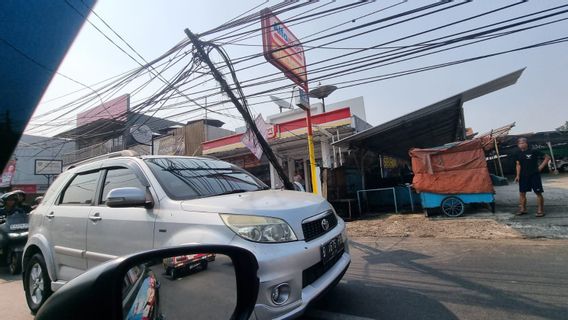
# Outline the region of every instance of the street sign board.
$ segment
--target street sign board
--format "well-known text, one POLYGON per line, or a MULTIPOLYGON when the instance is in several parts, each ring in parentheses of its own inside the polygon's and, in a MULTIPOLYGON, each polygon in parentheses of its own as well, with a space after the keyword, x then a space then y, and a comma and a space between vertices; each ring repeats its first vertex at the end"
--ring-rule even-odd
POLYGON ((34 173, 37 175, 57 175, 61 173, 63 165, 62 164, 62 160, 45 160, 37 159, 35 160, 35 164, 34 173))
POLYGON ((306 62, 303 48, 301 44, 294 34, 267 8, 261 11, 262 17, 261 22, 262 30, 263 50, 265 58, 272 64, 282 71, 291 80, 307 92, 307 75, 306 62))

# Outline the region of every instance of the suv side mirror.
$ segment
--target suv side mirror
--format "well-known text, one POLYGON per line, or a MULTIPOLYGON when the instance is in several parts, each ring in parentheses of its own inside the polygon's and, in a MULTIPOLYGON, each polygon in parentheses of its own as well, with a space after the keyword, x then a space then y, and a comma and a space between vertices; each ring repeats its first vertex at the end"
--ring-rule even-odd
POLYGON ((253 312, 258 295, 259 281, 257 275, 258 263, 253 253, 240 247, 225 245, 186 245, 153 250, 118 258, 96 267, 75 278, 53 294, 38 311, 35 320, 60 319, 136 319, 140 318, 157 319, 237 319, 248 320, 253 312), (181 270, 168 270, 175 267, 181 270))
POLYGON ((122 188, 116 188, 111 190, 108 194, 106 201, 106 205, 109 207, 135 207, 139 206, 150 207, 152 206, 152 201, 147 201, 146 193, 142 190, 138 188, 134 187, 124 187, 122 188))

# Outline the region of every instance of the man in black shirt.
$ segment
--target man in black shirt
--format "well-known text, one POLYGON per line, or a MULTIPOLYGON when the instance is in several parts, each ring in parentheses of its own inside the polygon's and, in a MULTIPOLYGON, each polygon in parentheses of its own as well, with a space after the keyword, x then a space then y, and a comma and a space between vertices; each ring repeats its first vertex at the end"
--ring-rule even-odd
POLYGON ((544 199, 542 195, 543 191, 542 183, 540 173, 546 166, 550 160, 550 157, 537 150, 529 149, 528 140, 525 138, 519 138, 517 142, 518 148, 521 150, 516 155, 515 159, 516 165, 516 175, 515 182, 519 183, 520 199, 520 211, 516 214, 521 215, 527 213, 526 205, 527 201, 526 196, 526 192, 534 191, 537 197, 537 217, 544 217, 544 199), (544 160, 539 166, 538 162, 544 156, 544 160))

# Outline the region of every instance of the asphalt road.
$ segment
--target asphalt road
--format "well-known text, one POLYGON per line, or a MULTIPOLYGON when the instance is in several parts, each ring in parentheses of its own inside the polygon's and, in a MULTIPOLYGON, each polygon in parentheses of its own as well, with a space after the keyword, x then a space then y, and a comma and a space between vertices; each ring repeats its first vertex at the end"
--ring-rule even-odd
POLYGON ((0 318, 8 320, 24 320, 33 319, 27 307, 22 283, 21 276, 16 276, 10 275, 7 267, 0 267, 0 318))
MULTIPOLYGON (((421 238, 383 238, 369 240, 356 238, 351 242, 352 264, 344 278, 334 290, 311 306, 303 318, 310 319, 348 320, 383 319, 568 319, 568 240, 452 240, 421 238)), ((197 290, 205 303, 200 306, 207 307, 230 301, 224 296, 207 296, 207 291, 218 290, 214 283, 215 279, 225 279, 227 272, 215 272, 218 260, 210 265, 207 271, 194 273, 173 282, 167 278, 161 279, 160 304, 165 307, 166 300, 188 308, 195 287, 189 287, 187 283, 198 284, 206 288, 197 290), (178 294, 179 290, 186 290, 184 294, 178 294)), ((6 269, 0 269, 0 310, 2 319, 27 320, 32 318, 28 311, 19 277, 9 276, 6 269)), ((185 315, 182 319, 192 318, 197 314, 193 308, 189 317, 187 311, 177 308, 185 315)), ((170 310, 167 319, 175 319, 170 310)))
POLYGON ((160 300, 160 313, 164 316, 164 320, 173 319, 229 319, 236 305, 236 280, 234 272, 234 268, 229 257, 222 255, 217 255, 215 261, 209 263, 207 269, 184 274, 175 280, 164 274, 162 265, 157 267, 154 271, 160 284, 159 292, 160 300))
POLYGON ((312 319, 462 319, 568 319, 568 242, 564 240, 453 240, 418 238, 384 238, 375 240, 356 239, 351 242, 352 264, 345 277, 335 289, 313 306, 307 314, 312 319))

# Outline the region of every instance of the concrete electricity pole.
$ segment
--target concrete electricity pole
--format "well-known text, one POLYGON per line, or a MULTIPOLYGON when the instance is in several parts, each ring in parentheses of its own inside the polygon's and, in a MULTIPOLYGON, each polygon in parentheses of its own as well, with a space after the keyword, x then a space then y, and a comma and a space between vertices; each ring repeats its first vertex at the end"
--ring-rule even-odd
MULTIPOLYGON (((294 186, 290 181, 267 142, 256 126, 255 122, 248 111, 241 103, 230 88, 228 84, 221 74, 214 65, 203 48, 202 42, 189 29, 185 29, 185 33, 193 44, 200 58, 208 67, 210 69, 213 76, 219 83, 221 85, 221 89, 226 93, 242 116, 245 121, 256 137, 268 159, 277 172, 284 185, 285 189, 294 190, 294 186)), ((224 57, 223 57, 228 66, 231 63, 224 57)), ((236 78, 236 76, 233 72, 232 68, 229 68, 233 74, 233 77, 236 78)))

